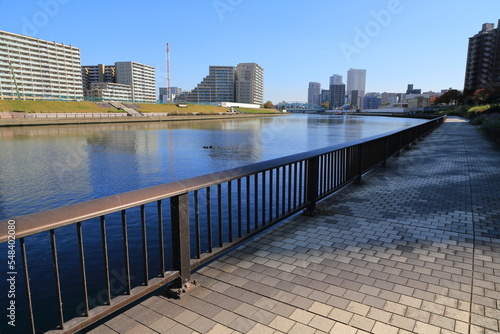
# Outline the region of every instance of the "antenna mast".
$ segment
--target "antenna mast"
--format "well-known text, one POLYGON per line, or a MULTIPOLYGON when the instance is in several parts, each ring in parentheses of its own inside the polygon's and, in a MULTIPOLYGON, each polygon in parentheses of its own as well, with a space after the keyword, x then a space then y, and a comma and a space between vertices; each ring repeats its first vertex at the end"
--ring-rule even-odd
POLYGON ((166 68, 167 74, 166 72, 167 84, 167 101, 168 103, 171 102, 171 95, 170 76, 170 56, 169 45, 170 44, 166 43, 166 58, 167 56, 166 64, 166 68))

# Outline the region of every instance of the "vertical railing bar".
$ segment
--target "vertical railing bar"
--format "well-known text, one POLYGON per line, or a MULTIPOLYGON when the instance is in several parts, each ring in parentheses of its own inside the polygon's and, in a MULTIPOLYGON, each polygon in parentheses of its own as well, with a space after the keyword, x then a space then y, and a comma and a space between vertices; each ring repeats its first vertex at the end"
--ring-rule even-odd
POLYGON ((157 204, 158 225, 159 237, 159 243, 160 261, 160 265, 161 277, 165 277, 165 260, 164 239, 163 218, 162 201, 158 199, 157 204))
POLYGON ((246 220, 247 234, 250 233, 251 228, 250 213, 250 176, 247 176, 246 179, 246 220))
POLYGON ((280 215, 280 167, 279 167, 277 168, 276 169, 276 202, 276 217, 277 219, 280 215))
POLYGON ((282 179, 282 215, 285 215, 286 209, 286 179, 287 167, 286 165, 281 168, 283 168, 282 179))
POLYGON ((266 223, 266 181, 266 171, 262 172, 262 203, 261 208, 262 206, 262 225, 265 225, 266 223))
POLYGON ((228 195, 228 220, 229 238, 229 242, 233 241, 233 219, 232 200, 232 181, 228 181, 227 185, 228 195))
POLYGON ((106 224, 105 220, 105 216, 100 216, 101 237, 102 241, 103 262, 105 271, 106 298, 106 304, 110 306, 111 300, 110 280, 109 269, 108 248, 107 243, 106 224))
POLYGON ((198 190, 194 190, 194 204, 195 224, 195 229, 196 249, 196 256, 199 260, 201 257, 201 229, 200 224, 199 203, 199 194, 198 190))
POLYGON ((129 254, 128 237, 127 225, 126 212, 127 211, 123 210, 121 211, 122 225, 123 242, 124 252, 125 272, 126 280, 126 293, 130 296, 131 290, 130 268, 129 254))
POLYGON ((292 195, 292 164, 289 164, 288 167, 288 211, 291 211, 292 195))
POLYGON ((57 300, 58 305, 59 309, 58 308, 59 325, 60 329, 64 329, 64 321, 62 300, 59 270, 57 252, 56 238, 54 229, 51 229, 50 232, 51 243, 52 253, 52 257, 54 269, 55 280, 57 300))
POLYGON ((269 172, 269 218, 271 222, 273 219, 273 169, 270 169, 269 172))
POLYGON ((22 259, 23 269, 25 281, 25 285, 27 301, 28 305, 28 311, 31 333, 35 334, 35 326, 34 322, 33 309, 31 291, 29 273, 28 269, 26 249, 25 242, 25 238, 20 238, 21 257, 22 259))
POLYGON ((299 205, 302 205, 302 200, 303 196, 302 191, 303 193, 303 180, 304 182, 303 173, 303 162, 305 161, 300 161, 299 164, 299 201, 299 205))
POLYGON ((237 182, 238 210, 238 237, 241 238, 242 236, 242 195, 241 182, 241 178, 238 178, 237 182))
POLYGON ((206 187, 206 199, 207 219, 207 231, 208 237, 207 235, 208 241, 208 251, 210 254, 213 250, 212 233, 211 212, 211 204, 210 187, 206 187))
POLYGON ((218 215, 218 233, 219 247, 223 247, 223 230, 222 209, 222 184, 218 184, 217 187, 217 195, 218 215))
POLYGON ((89 312, 88 297, 87 280, 86 275, 85 262, 84 247, 83 242, 82 223, 78 221, 76 225, 77 230, 77 234, 79 250, 80 262, 80 266, 82 282, 83 296, 84 316, 88 316, 89 312))
POLYGON ((259 210, 258 212, 259 206, 259 195, 258 191, 259 187, 258 174, 254 174, 254 228, 257 229, 259 228, 259 210))
POLYGON ((293 207, 296 208, 297 206, 297 200, 298 192, 297 194, 298 186, 298 178, 297 180, 298 174, 298 170, 297 172, 298 166, 298 162, 295 162, 294 165, 294 178, 293 176, 294 184, 294 188, 293 203, 293 207))
POLYGON ((144 270, 145 285, 148 286, 149 278, 148 258, 147 243, 147 237, 146 220, 145 205, 141 205, 140 208, 141 219, 142 237, 143 258, 144 264, 143 270, 144 270))
POLYGON ((334 187, 335 168, 334 167, 335 162, 334 155, 336 153, 332 152, 330 153, 329 154, 329 172, 330 170, 329 177, 329 191, 333 189, 334 187))

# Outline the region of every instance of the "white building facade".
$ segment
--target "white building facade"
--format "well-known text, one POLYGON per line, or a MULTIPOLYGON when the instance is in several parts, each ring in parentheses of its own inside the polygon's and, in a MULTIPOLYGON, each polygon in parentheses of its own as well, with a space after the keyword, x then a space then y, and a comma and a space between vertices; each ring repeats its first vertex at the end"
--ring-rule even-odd
POLYGON ((126 85, 130 85, 132 90, 132 101, 139 103, 156 103, 156 80, 155 67, 130 61, 126 62, 115 62, 116 74, 116 83, 126 85))
POLYGON ((347 85, 346 89, 348 98, 351 105, 357 107, 361 107, 363 103, 363 99, 366 89, 366 69, 356 69, 350 68, 347 73, 347 85))
POLYGON ((81 101, 83 97, 80 50, 70 45, 46 41, 31 37, 7 32, 0 30, 0 99, 50 100, 58 100, 81 101))

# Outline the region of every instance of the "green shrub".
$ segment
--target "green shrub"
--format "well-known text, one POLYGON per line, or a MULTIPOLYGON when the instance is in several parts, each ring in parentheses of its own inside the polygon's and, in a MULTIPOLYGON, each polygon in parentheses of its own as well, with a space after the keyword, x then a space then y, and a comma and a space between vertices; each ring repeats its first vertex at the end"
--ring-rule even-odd
POLYGON ((480 106, 471 107, 468 111, 468 113, 473 113, 477 114, 478 113, 482 113, 486 111, 492 107, 489 105, 482 105, 480 106))
POLYGON ((485 119, 481 125, 481 129, 490 140, 494 142, 498 145, 500 145, 500 116, 499 119, 485 119))

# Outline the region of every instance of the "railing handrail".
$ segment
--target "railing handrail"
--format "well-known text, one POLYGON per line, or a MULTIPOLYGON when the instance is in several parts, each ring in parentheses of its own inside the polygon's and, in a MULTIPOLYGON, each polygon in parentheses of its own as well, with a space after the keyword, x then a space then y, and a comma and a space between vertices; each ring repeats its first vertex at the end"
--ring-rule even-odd
MULTIPOLYGON (((80 222, 111 213, 183 194, 265 171, 274 168, 278 168, 299 161, 314 158, 326 153, 336 151, 364 143, 368 143, 394 134, 414 128, 436 120, 434 119, 423 123, 384 133, 322 148, 255 163, 180 180, 109 196, 60 207, 39 212, 15 217, 0 221, 0 226, 7 225, 9 220, 16 220, 16 237, 21 238, 80 222)), ((7 229, 0 231, 0 243, 6 242, 8 238, 7 229)))

